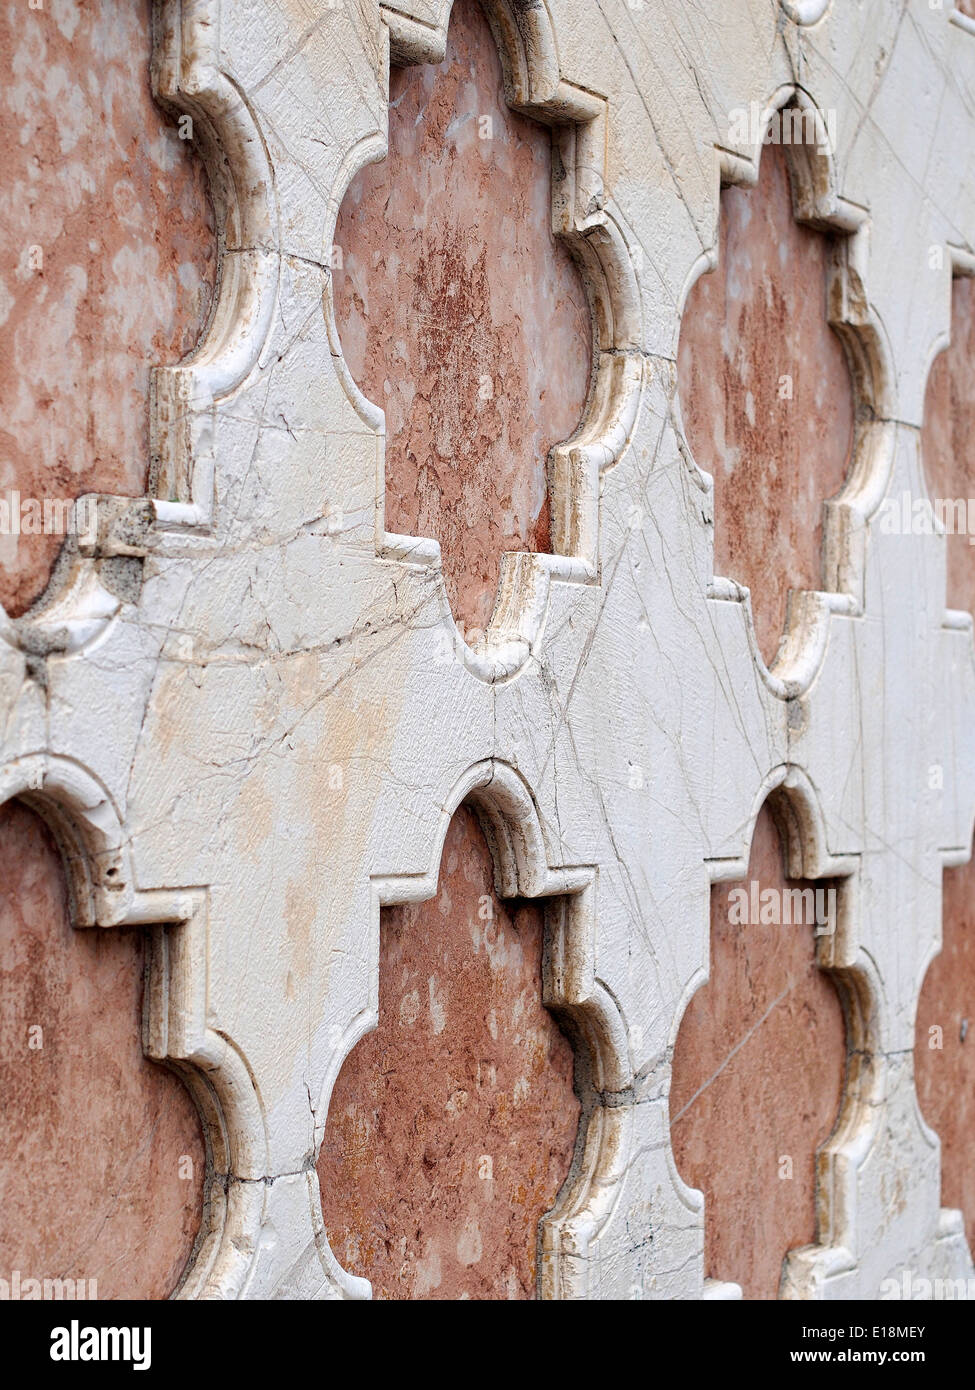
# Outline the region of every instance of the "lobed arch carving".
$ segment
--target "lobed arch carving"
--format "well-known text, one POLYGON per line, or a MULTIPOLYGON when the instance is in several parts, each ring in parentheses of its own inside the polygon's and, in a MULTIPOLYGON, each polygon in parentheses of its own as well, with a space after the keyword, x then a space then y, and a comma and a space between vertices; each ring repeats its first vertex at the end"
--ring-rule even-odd
MULTIPOLYGON (((793 592, 779 650, 770 668, 766 665, 756 638, 749 591, 730 577, 712 575, 708 592, 713 600, 743 603, 750 652, 767 690, 782 701, 798 698, 808 690, 825 659, 831 615, 860 616, 863 612, 868 524, 883 500, 893 464, 896 419, 890 354, 882 324, 870 305, 867 287, 868 210, 845 197, 840 189, 827 120, 809 92, 795 84, 777 89, 748 133, 759 137, 742 151, 716 146, 716 170, 719 188, 731 185, 752 186, 757 182, 763 135, 772 119, 789 120, 791 130, 816 131, 816 143, 783 141, 792 180, 794 220, 834 235, 827 291, 827 318, 844 345, 854 393, 855 427, 852 458, 844 486, 836 496, 824 500, 822 589, 793 592)), ((713 479, 692 458, 675 395, 675 424, 686 464, 713 515, 713 479)), ((683 286, 680 303, 681 315, 693 284, 718 264, 717 219, 714 242, 695 261, 683 286)))
MULTIPOLYGON (((524 6, 504 0, 481 0, 501 58, 507 102, 512 109, 553 128, 552 231, 566 243, 582 272, 592 310, 593 378, 585 414, 573 437, 549 451, 548 467, 552 554, 505 553, 494 614, 482 639, 470 647, 458 633, 443 590, 440 597, 441 611, 463 662, 474 675, 491 682, 513 677, 541 642, 552 582, 598 584, 600 476, 620 459, 634 432, 649 368, 643 349, 642 308, 632 246, 604 185, 609 104, 604 97, 562 76, 554 28, 546 5, 524 6)), ((385 468, 383 411, 361 393, 343 359, 329 285, 323 300, 335 368, 360 418, 377 432, 376 546, 379 557, 397 563, 436 568, 441 562, 437 541, 387 532, 384 519, 385 468)), ((435 23, 416 19, 383 4, 379 11, 388 32, 388 63, 442 62, 452 0, 446 0, 435 23)), ((345 159, 331 199, 333 229, 348 184, 365 164, 383 159, 388 147, 384 134, 360 140, 345 159)))
MULTIPOLYGON (((473 807, 491 850, 498 896, 551 899, 546 908, 546 946, 542 1001, 562 1023, 575 1048, 577 1081, 584 1106, 572 1169, 554 1208, 543 1218, 540 1231, 540 1294, 547 1299, 586 1297, 589 1250, 607 1220, 626 1169, 630 1125, 627 1111, 619 1105, 633 1084, 626 1027, 616 1001, 596 975, 594 946, 599 876, 593 866, 552 864, 536 802, 522 776, 506 762, 490 759, 472 765, 454 785, 443 804, 432 839, 429 867, 423 874, 373 876, 369 966, 372 993, 368 1010, 352 1021, 339 1042, 315 1112, 327 1117, 332 1088, 347 1055, 379 1021, 378 993, 380 912, 383 907, 425 901, 436 896, 443 845, 451 818, 462 803, 473 807)), ((324 1258, 348 1298, 370 1297, 369 1282, 346 1273, 329 1250, 324 1258)))
POLYGON ((54 834, 65 868, 73 927, 97 930, 134 926, 147 928, 148 961, 143 1022, 144 1055, 179 1074, 200 1112, 207 1155, 203 1217, 197 1243, 177 1294, 181 1298, 226 1295, 243 1287, 256 1246, 250 1233, 259 1230, 264 1202, 262 1177, 268 1170, 263 1107, 246 1060, 232 1040, 207 1024, 207 890, 140 890, 136 887, 124 824, 111 794, 88 768, 69 757, 40 752, 18 758, 0 768, 0 805, 15 798, 39 814, 54 834))

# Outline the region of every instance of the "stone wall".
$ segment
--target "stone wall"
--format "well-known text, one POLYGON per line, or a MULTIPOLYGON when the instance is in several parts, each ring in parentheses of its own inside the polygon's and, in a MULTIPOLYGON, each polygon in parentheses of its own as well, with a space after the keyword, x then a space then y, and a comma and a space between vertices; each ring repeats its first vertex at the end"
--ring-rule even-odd
POLYGON ((0 823, 4 1126, 0 1261, 25 1277, 93 1279, 108 1297, 473 1298, 877 1298, 892 1277, 973 1278, 971 1022, 975 1016, 969 889, 975 788, 972 550, 967 535, 916 522, 915 502, 969 494, 975 199, 971 129, 975 28, 963 8, 741 0, 708 16, 677 2, 471 0, 299 5, 49 0, 1 15, 0 285, 0 823), (86 528, 44 527, 44 505, 93 495, 86 528), (782 920, 786 900, 830 904, 812 920, 782 920))

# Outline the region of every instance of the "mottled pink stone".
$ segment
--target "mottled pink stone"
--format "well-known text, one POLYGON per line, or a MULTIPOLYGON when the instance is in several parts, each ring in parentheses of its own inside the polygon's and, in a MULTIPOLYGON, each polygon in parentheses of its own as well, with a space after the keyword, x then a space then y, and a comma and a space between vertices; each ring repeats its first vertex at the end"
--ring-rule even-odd
POLYGON ((805 925, 737 925, 729 920, 730 891, 757 881, 761 889, 826 888, 824 882, 792 881, 785 878, 777 829, 767 806, 756 822, 747 877, 742 884, 724 882, 713 885, 711 899, 710 980, 694 996, 684 1014, 674 1051, 670 1107, 674 1155, 682 1178, 705 1194, 705 1274, 741 1284, 746 1299, 774 1299, 778 1293, 782 1261, 788 1250, 817 1240, 814 1155, 833 1129, 844 1085, 846 1050, 842 1007, 831 981, 816 965, 813 928, 805 925), (779 1175, 790 1170, 780 1161, 791 1158, 791 1178, 779 1175))
POLYGON ((376 1297, 387 1299, 523 1299, 535 1297, 537 1222, 552 1205, 571 1164, 580 1111, 573 1089, 573 1049, 541 1002, 544 911, 536 901, 499 901, 494 892, 492 858, 473 812, 464 806, 453 817, 444 845, 438 896, 427 903, 383 910, 378 1025, 348 1056, 334 1088, 319 1165, 325 1223, 332 1249, 345 1268, 372 1281, 376 1297))
POLYGON ((143 936, 139 930, 73 929, 69 919, 66 886, 59 853, 47 826, 26 806, 11 801, 0 807, 0 1087, 3 1121, 0 1131, 0 1278, 71 1279, 95 1280, 101 1298, 165 1298, 182 1275, 200 1225, 205 1157, 199 1117, 187 1092, 176 1076, 146 1059, 142 1052, 143 936))
POLYGON ((360 172, 345 195, 334 236, 342 258, 334 273, 335 308, 344 356, 359 387, 387 414, 385 530, 438 539, 453 616, 468 629, 484 630, 493 612, 502 551, 546 551, 550 545, 546 463, 549 448, 571 434, 581 419, 590 383, 591 323, 585 290, 571 256, 551 232, 551 149, 548 129, 511 111, 504 102, 501 65, 487 22, 476 0, 457 0, 452 13, 445 61, 391 71, 388 157, 360 172))
POLYGON ((826 272, 829 238, 794 221, 785 151, 772 144, 763 149, 756 188, 727 187, 722 193, 718 268, 698 280, 688 296, 681 327, 678 367, 681 412, 695 460, 714 476, 715 572, 750 587, 759 647, 768 663, 774 657, 785 622, 788 590, 822 588, 822 502, 841 489, 851 456, 854 416, 852 383, 842 345, 826 319, 826 272))
MULTIPOLYGON (((175 362, 194 345, 209 310, 215 270, 214 227, 202 162, 155 105, 149 92, 150 0, 100 0, 30 9, 25 1, 0 9, 0 116, 5 134, 0 156, 0 498, 17 489, 23 498, 67 498, 90 492, 144 494, 148 471, 148 378, 151 365, 175 362)), ((20 614, 45 590, 62 535, 0 535, 0 601, 10 614, 20 614)))
MULTIPOLYGON (((918 1094, 925 1118, 938 1133, 942 1144, 942 1205, 963 1210, 970 1247, 975 1246, 975 1082, 975 860, 943 873, 943 947, 927 973, 919 1000, 916 1024, 915 1062, 918 1094)), ((975 515, 975 466, 975 279, 957 277, 952 286, 951 344, 932 364, 925 400, 921 447, 929 494, 934 499, 965 499, 966 519, 975 515)), ((966 533, 947 537, 947 606, 975 613, 975 549, 966 533)))

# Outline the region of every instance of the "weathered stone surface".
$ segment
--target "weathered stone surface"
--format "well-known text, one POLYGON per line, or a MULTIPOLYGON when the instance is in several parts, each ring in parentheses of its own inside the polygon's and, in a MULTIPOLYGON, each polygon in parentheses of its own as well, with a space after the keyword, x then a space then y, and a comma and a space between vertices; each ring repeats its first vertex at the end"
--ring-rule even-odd
MULTIPOLYGON (((927 497, 935 506, 935 514, 952 528, 945 538, 947 573, 946 603, 949 607, 970 612, 975 608, 975 504, 969 524, 968 500, 975 484, 975 386, 972 373, 975 366, 975 278, 956 275, 951 284, 950 342, 933 361, 927 383, 921 439, 921 453, 927 497), (939 513, 938 503, 953 505, 939 513), (960 511, 953 506, 957 502, 963 503, 960 511)), ((910 502, 923 500, 923 493, 910 502)))
MULTIPOLYGON (((942 1146, 942 1200, 945 1206, 963 1210, 970 1247, 975 1245, 975 1167, 971 1160, 975 1123, 975 859, 945 870, 943 878, 942 948, 926 974, 918 1004, 915 1058, 919 1099, 926 1120, 937 1130, 942 1146)), ((953 507, 942 514, 957 528, 960 516, 963 525, 945 538, 948 606, 968 612, 975 610, 975 532, 969 522, 969 502, 975 481, 975 279, 957 276, 952 284, 950 344, 933 362, 927 388, 920 451, 930 500, 963 504, 961 513, 953 507)), ((975 499, 970 522, 975 526, 975 499)))
POLYGON ((770 144, 762 149, 756 188, 729 186, 722 191, 718 266, 696 282, 688 297, 681 322, 678 376, 682 416, 694 458, 715 477, 715 572, 749 587, 759 648, 771 665, 784 629, 789 590, 822 588, 822 502, 840 491, 849 464, 853 439, 854 398, 843 347, 827 321, 826 271, 830 238, 794 220, 786 146, 770 144))
POLYGON ((973 906, 973 872, 970 864, 945 871, 943 886, 943 942, 941 951, 928 970, 918 1003, 915 1062, 919 1100, 925 1118, 941 1139, 942 1201, 946 1207, 962 1209, 969 1246, 975 1246, 975 1178, 971 1158, 975 1119, 975 913, 973 906))
MULTIPOLYGON (((149 367, 176 361, 193 347, 209 312, 215 271, 215 242, 206 178, 192 141, 181 140, 150 94, 151 0, 121 5, 111 0, 59 0, 42 8, 8 4, 0 15, 0 108, 5 136, 0 148, 0 391, 0 498, 19 491, 21 500, 72 499, 88 491, 143 496, 149 468, 148 403, 149 367)), ((22 613, 43 591, 64 535, 0 533, 0 601, 11 615, 22 613)))
POLYGON ((446 838, 437 898, 421 905, 385 909, 382 930, 379 1027, 352 1051, 335 1085, 318 1166, 326 1227, 333 1251, 350 1271, 371 1280, 376 1298, 535 1298, 538 1220, 550 1208, 569 1171, 579 1118, 570 1045, 541 1003, 544 913, 537 903, 500 901, 494 891, 492 858, 474 814, 464 806, 454 816, 446 838))
MULTIPOLYGON (((0 537, 0 603, 17 616, 42 594, 63 541, 65 512, 43 508, 90 491, 143 496, 149 469, 149 368, 189 352, 208 316, 215 274, 216 248, 207 181, 192 141, 181 140, 150 94, 151 2, 78 4, 61 0, 41 7, 7 6, 0 15, 0 254, 0 496, 6 506, 0 537), (22 515, 20 535, 9 522, 13 511, 22 515), (32 531, 35 506, 45 529, 32 531)), ((62 869, 44 827, 21 806, 0 808, 0 853, 2 857, 4 1134, 0 1276, 93 1278, 103 1297, 166 1297, 181 1276, 200 1224, 204 1168, 200 1121, 183 1085, 141 1056, 141 999, 144 950, 140 935, 75 934, 68 925, 62 869), (45 1030, 43 1051, 27 1052, 27 1028, 35 1022, 45 1030)))
MULTIPOLYGON (((818 889, 825 895, 834 884, 787 878, 774 818, 766 805, 757 819, 746 879, 714 884, 711 891, 711 952, 709 981, 694 997, 684 1015, 675 1048, 670 1101, 674 1155, 683 1178, 705 1192, 705 1269, 709 1277, 739 1283, 746 1298, 777 1298, 784 1256, 791 1249, 817 1240, 815 1152, 833 1128, 842 1095, 846 1060, 843 1014, 835 989, 816 963, 814 924, 733 920, 742 914, 733 890, 761 893, 783 893, 818 889)), ((766 916, 787 914, 766 898, 766 916)))
POLYGON ((458 624, 483 632, 495 607, 501 552, 550 549, 546 459, 550 446, 570 436, 581 419, 590 384, 590 315, 584 287, 568 251, 551 232, 551 140, 548 128, 512 112, 505 101, 500 60, 478 0, 457 0, 452 15, 443 63, 390 70, 389 153, 383 163, 366 166, 351 183, 340 210, 334 240, 342 258, 334 273, 336 315, 344 355, 357 384, 386 414, 386 530, 436 539, 440 543, 448 594, 458 624))
POLYGON ((138 932, 73 931, 58 850, 46 825, 25 806, 15 801, 0 807, 0 1084, 4 1119, 0 1144, 0 1276, 9 1282, 15 1269, 22 1279, 85 1281, 81 1296, 117 1299, 167 1297, 180 1279, 200 1224, 205 1158, 198 1114, 181 1082, 142 1055, 143 946, 138 932))
POLYGON ((922 1277, 975 1278, 960 1214, 942 1206, 939 1144, 918 1110, 912 1054, 920 983, 938 945, 942 870, 969 855, 975 802, 975 671, 970 620, 945 609, 944 539, 890 534, 881 523, 884 498, 923 487, 919 440, 927 369, 947 339, 950 269, 975 266, 975 143, 967 140, 975 86, 973 35, 928 6, 832 4, 812 23, 813 5, 750 0, 707 10, 668 0, 635 11, 619 0, 489 4, 515 106, 553 128, 559 151, 551 214, 578 259, 592 304, 595 381, 578 436, 549 453, 550 553, 505 554, 494 642, 458 643, 436 550, 386 528, 383 420, 355 384, 335 329, 331 256, 337 212, 360 167, 386 153, 388 57, 419 65, 443 61, 450 0, 320 6, 161 0, 154 44, 154 90, 203 126, 220 249, 217 308, 192 360, 157 372, 149 426, 158 467, 151 498, 103 506, 97 543, 68 552, 48 608, 14 624, 0 613, 0 799, 29 795, 60 828, 80 924, 146 933, 145 1053, 180 1068, 199 1106, 213 1156, 199 1246, 181 1296, 363 1298, 371 1292, 329 1249, 316 1166, 337 1075, 379 1019, 381 911, 435 898, 445 833, 458 806, 474 803, 488 828, 502 897, 546 901, 545 1004, 572 1020, 587 1153, 540 1224, 544 1297, 596 1299, 731 1297, 738 1285, 705 1279, 706 1198, 680 1179, 671 1150, 668 1091, 679 1022, 708 975, 710 884, 744 877, 757 811, 774 791, 792 807, 788 872, 813 881, 843 880, 845 910, 819 955, 844 992, 850 1056, 841 1123, 819 1152, 818 1242, 788 1251, 781 1292, 794 1298, 873 1298, 908 1265, 922 1277), (833 142, 810 166, 802 214, 834 237, 828 304, 856 365, 857 427, 845 486, 824 510, 822 570, 793 600, 788 636, 771 670, 757 657, 754 625, 740 587, 715 564, 714 541, 726 514, 685 433, 676 399, 681 305, 720 242, 718 185, 757 177, 762 134, 733 130, 732 111, 795 102, 835 113, 833 142))

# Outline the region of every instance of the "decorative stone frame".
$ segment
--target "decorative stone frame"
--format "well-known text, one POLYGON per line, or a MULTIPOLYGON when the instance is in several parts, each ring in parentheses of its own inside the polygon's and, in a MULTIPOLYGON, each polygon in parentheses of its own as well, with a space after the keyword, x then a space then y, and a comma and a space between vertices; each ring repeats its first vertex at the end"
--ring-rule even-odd
MULTIPOLYGON (((781 765, 770 772, 758 790, 742 855, 712 860, 709 865, 711 884, 747 878, 751 845, 759 812, 767 804, 779 829, 787 877, 798 880, 837 879, 839 883, 834 931, 817 936, 816 963, 830 974, 842 1002, 847 1034, 847 1072, 837 1125, 817 1156, 817 1219, 823 1243, 788 1253, 783 1273, 783 1296, 808 1297, 819 1271, 850 1268, 855 1261, 845 1242, 852 1248, 861 1243, 856 1220, 857 1167, 869 1151, 883 1115, 883 1091, 878 1079, 884 1059, 877 1026, 883 998, 869 957, 857 940, 859 861, 858 855, 833 855, 828 848, 826 826, 814 787, 800 768, 781 765)), ((706 1296, 719 1299, 740 1298, 739 1285, 708 1280, 706 1296)), ((703 1206, 702 1194, 693 1194, 703 1206)))
MULTIPOLYGON (((626 1027, 615 1002, 595 976, 594 961, 597 903, 597 874, 591 866, 551 867, 537 808, 523 780, 510 765, 492 760, 469 767, 449 794, 433 838, 434 856, 425 874, 380 875, 372 879, 370 974, 373 986, 368 1009, 353 1022, 336 1048, 334 1064, 316 1110, 327 1117, 331 1091, 345 1058, 360 1039, 377 1026, 381 908, 426 901, 436 897, 443 846, 452 815, 465 803, 475 810, 493 857, 498 897, 547 898, 544 1003, 569 1025, 588 1082, 574 1167, 555 1208, 542 1222, 540 1285, 546 1297, 586 1297, 589 1246, 596 1241, 623 1173, 627 1151, 625 1113, 614 1106, 632 1082, 626 1027)), ((370 1296, 369 1283, 339 1270, 335 1268, 348 1297, 370 1296)))
MULTIPOLYGON (((498 596, 491 622, 480 640, 469 646, 455 625, 441 578, 441 612, 452 642, 470 673, 490 682, 511 678, 541 643, 551 582, 598 583, 600 475, 615 463, 631 439, 641 402, 644 371, 640 293, 626 237, 608 202, 604 171, 608 106, 604 97, 562 78, 551 17, 544 5, 524 6, 504 0, 485 0, 484 7, 501 58, 506 100, 511 109, 553 128, 552 231, 567 244, 583 274, 593 313, 593 382, 584 417, 571 439, 551 449, 548 466, 552 553, 507 552, 503 555, 498 596)), ((343 361, 331 296, 327 290, 325 304, 330 341, 337 371, 358 414, 378 433, 376 553, 393 562, 441 568, 440 545, 434 540, 392 533, 385 530, 385 419, 383 411, 362 394, 343 361)), ((388 61, 403 65, 443 61, 451 0, 438 4, 436 21, 420 21, 391 6, 379 5, 389 36, 388 61)), ((386 157, 386 135, 358 144, 343 171, 341 193, 363 165, 386 157)))
MULTIPOLYGON (((871 310, 866 284, 868 211, 840 195, 833 151, 828 148, 826 121, 807 90, 791 83, 778 89, 764 106, 758 128, 764 133, 775 114, 791 108, 814 113, 824 144, 784 144, 793 188, 793 214, 797 222, 834 234, 827 292, 828 320, 844 345, 855 401, 855 433, 852 457, 844 487, 834 498, 824 498, 823 590, 793 592, 779 649, 769 668, 758 646, 749 590, 731 577, 712 576, 711 598, 744 604, 753 658, 771 693, 783 700, 798 698, 810 687, 825 657, 831 613, 857 616, 863 613, 864 553, 867 524, 885 496, 890 476, 894 438, 888 350, 881 326, 871 310)), ((746 157, 716 144, 720 188, 735 185, 751 187, 757 184, 762 145, 759 141, 746 157)), ((685 284, 681 304, 682 312, 695 282, 718 265, 719 248, 717 241, 698 258, 685 284)), ((678 402, 676 414, 688 464, 713 513, 713 477, 695 463, 686 440, 678 402)))
POLYGON ((140 892, 134 884, 123 828, 111 796, 91 772, 70 759, 37 753, 0 767, 0 805, 16 798, 40 815, 52 831, 65 868, 72 925, 79 930, 147 926, 149 947, 144 1005, 143 1044, 145 1055, 179 1073, 197 1105, 202 1119, 207 1164, 203 1221, 179 1296, 206 1297, 211 1291, 224 1296, 240 1289, 248 1269, 248 1233, 261 1225, 262 1179, 268 1172, 263 1112, 245 1061, 227 1038, 207 1026, 207 893, 193 890, 140 892))

